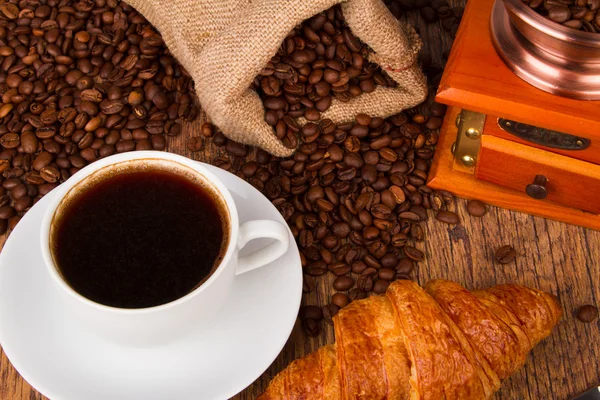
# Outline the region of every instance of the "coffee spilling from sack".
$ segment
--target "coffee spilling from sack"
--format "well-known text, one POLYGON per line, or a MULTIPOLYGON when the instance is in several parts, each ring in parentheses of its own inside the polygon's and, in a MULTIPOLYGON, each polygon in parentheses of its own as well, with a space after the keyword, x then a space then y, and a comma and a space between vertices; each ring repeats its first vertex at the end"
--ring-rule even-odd
POLYGON ((79 294, 97 303, 117 308, 134 309, 157 306, 181 298, 201 285, 215 272, 224 256, 229 242, 230 224, 226 205, 215 190, 197 176, 175 173, 169 170, 170 165, 139 163, 131 163, 128 167, 117 172, 101 171, 83 182, 82 188, 68 194, 57 210, 51 226, 50 247, 58 272, 69 286, 79 294))

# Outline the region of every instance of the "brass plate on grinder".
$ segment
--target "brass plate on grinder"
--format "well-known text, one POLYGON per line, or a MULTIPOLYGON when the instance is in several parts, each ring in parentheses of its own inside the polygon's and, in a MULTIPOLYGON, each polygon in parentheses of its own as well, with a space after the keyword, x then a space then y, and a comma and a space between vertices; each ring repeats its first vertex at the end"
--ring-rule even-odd
POLYGON ((498 124, 501 129, 524 140, 546 147, 564 150, 583 150, 589 147, 592 142, 588 139, 560 132, 521 123, 501 118, 498 118, 498 124))

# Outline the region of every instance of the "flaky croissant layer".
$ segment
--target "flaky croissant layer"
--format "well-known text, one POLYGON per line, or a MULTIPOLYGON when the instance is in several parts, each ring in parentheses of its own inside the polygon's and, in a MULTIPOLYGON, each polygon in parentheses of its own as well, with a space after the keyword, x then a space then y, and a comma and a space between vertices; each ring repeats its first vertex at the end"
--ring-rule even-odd
POLYGON ((489 399, 499 388, 501 382, 523 366, 528 353, 537 343, 548 335, 560 319, 562 312, 555 298, 547 293, 517 285, 499 285, 486 290, 470 292, 455 282, 440 280, 430 281, 423 289, 412 281, 402 280, 391 284, 385 295, 372 297, 351 303, 334 318, 336 342, 292 363, 275 377, 258 400, 320 400, 353 399, 468 400, 489 399))

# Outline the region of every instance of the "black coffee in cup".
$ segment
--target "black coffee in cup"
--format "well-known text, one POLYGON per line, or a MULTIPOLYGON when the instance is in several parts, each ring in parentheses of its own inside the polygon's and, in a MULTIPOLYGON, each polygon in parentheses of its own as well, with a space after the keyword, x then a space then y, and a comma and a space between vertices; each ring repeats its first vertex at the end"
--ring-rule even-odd
POLYGON ((113 171, 98 171, 73 188, 58 208, 51 226, 50 239, 52 255, 59 272, 68 285, 81 295, 95 302, 109 306, 130 309, 151 307, 167 303, 184 296, 207 280, 217 268, 226 251, 229 239, 229 221, 227 207, 214 188, 190 171, 186 173, 183 166, 177 171, 172 170, 173 163, 153 163, 142 159, 113 171))

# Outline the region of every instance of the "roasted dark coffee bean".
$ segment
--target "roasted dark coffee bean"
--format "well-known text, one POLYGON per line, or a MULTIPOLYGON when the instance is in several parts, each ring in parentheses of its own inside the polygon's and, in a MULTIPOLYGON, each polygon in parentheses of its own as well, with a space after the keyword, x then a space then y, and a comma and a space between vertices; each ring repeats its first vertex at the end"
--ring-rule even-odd
POLYGON ((340 307, 335 304, 331 304, 327 305, 322 308, 323 320, 329 324, 329 325, 333 325, 333 318, 339 312, 340 308, 340 307))
POLYGON ((355 284, 354 279, 348 276, 339 276, 334 280, 333 285, 334 289, 340 291, 345 291, 351 289, 354 285, 355 284))
POLYGON ((593 322, 598 319, 599 312, 597 307, 592 305, 584 305, 579 308, 576 313, 577 318, 582 322, 586 323, 590 323, 593 322))
POLYGON ((204 143, 201 137, 190 137, 187 142, 187 149, 192 152, 196 152, 200 151, 203 147, 204 143))
POLYGON ((340 277, 347 274, 351 271, 351 267, 345 263, 337 262, 338 263, 330 264, 328 267, 331 272, 336 276, 340 277))
POLYGON ((311 276, 315 277, 323 275, 327 270, 325 263, 321 261, 316 261, 316 262, 309 264, 306 269, 306 273, 310 275, 311 276))
POLYGON ((461 221, 460 220, 457 214, 453 212, 445 210, 441 210, 436 213, 436 219, 442 222, 449 224, 457 224, 461 221))
POLYGON ((315 337, 319 335, 320 331, 320 326, 316 320, 308 318, 308 319, 303 320, 302 324, 304 329, 309 336, 315 337))
POLYGON ((6 220, 12 217, 16 214, 15 210, 12 206, 6 205, 1 207, 0 208, 0 219, 4 219, 6 220))
POLYGON ((395 268, 398 274, 401 275, 409 275, 412 271, 414 268, 414 263, 411 259, 407 258, 402 258, 398 263, 395 268))
POLYGON ((394 269, 386 268, 381 268, 378 273, 379 278, 389 281, 395 280, 394 279, 396 275, 396 271, 394 269))
POLYGON ((497 262, 501 264, 507 264, 511 262, 515 259, 517 254, 515 249, 511 246, 509 245, 505 245, 501 247, 495 252, 495 253, 494 257, 496 261, 497 262))
POLYGON ((350 301, 359 300, 363 299, 367 297, 367 293, 360 289, 356 288, 354 288, 348 293, 348 297, 350 301))
POLYGON ((365 291, 366 292, 370 292, 373 288, 374 283, 372 277, 368 275, 362 275, 358 278, 357 283, 357 287, 361 290, 365 291))
POLYGON ((432 23, 436 21, 437 20, 437 16, 436 12, 432 7, 428 6, 425 7, 420 9, 420 14, 424 21, 428 23, 432 23))
POLYGON ((361 261, 357 261, 353 262, 351 267, 353 273, 360 274, 365 270, 367 269, 367 266, 365 262, 361 261))
POLYGON ((309 293, 315 290, 316 286, 316 284, 315 279, 311 276, 307 274, 303 274, 303 293, 309 293))
POLYGON ((309 319, 313 319, 314 320, 319 321, 323 318, 323 314, 321 308, 316 306, 308 305, 310 306, 305 306, 301 307, 299 312, 299 316, 301 320, 309 319))
POLYGON ((339 307, 340 309, 345 307, 346 306, 350 303, 350 300, 346 294, 340 293, 335 293, 331 298, 331 303, 339 307))
POLYGON ((487 209, 486 205, 482 202, 478 200, 469 200, 467 204, 467 212, 472 216, 477 217, 481 217, 485 215, 487 213, 487 209))
POLYGON ((388 280, 381 279, 377 279, 379 280, 376 280, 373 286, 373 292, 377 294, 381 294, 385 293, 390 283, 388 280))
POLYGON ((406 256, 412 260, 417 261, 422 261, 424 258, 424 253, 421 251, 412 246, 404 246, 404 252, 406 256))

